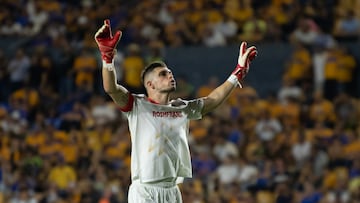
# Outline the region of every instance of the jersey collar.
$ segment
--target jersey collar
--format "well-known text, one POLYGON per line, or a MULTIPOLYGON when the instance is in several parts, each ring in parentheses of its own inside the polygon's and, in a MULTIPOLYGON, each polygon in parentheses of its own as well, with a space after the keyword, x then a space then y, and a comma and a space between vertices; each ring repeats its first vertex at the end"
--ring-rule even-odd
POLYGON ((148 97, 147 96, 147 100, 152 103, 155 104, 161 104, 157 102, 148 97))

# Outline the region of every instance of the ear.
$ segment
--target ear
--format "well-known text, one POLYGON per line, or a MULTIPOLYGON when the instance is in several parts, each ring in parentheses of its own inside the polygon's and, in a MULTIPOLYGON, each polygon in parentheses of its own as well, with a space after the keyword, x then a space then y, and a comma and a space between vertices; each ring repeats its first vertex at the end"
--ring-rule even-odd
POLYGON ((151 81, 149 79, 146 83, 146 86, 149 88, 154 89, 155 88, 151 81))

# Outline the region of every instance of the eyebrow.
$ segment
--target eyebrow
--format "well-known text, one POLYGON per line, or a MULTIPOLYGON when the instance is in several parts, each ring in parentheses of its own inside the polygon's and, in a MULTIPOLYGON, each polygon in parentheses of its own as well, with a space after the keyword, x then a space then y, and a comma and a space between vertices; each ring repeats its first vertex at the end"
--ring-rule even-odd
POLYGON ((168 69, 163 69, 165 70, 161 70, 158 74, 159 75, 161 75, 165 73, 172 73, 172 71, 168 69))

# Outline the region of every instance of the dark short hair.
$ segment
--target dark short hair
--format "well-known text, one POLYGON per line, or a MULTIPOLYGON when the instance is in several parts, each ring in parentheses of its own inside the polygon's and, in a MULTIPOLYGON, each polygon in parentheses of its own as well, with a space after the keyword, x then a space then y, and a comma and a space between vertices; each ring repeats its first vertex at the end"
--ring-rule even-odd
POLYGON ((157 61, 153 62, 149 64, 142 70, 141 77, 141 82, 144 86, 144 80, 146 75, 150 72, 156 68, 161 67, 165 67, 167 66, 164 62, 160 61, 157 61))

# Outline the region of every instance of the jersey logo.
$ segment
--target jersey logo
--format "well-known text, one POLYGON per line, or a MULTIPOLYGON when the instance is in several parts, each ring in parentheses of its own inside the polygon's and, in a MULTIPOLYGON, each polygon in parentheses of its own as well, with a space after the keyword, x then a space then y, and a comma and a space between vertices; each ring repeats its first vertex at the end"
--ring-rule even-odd
POLYGON ((181 111, 171 111, 165 112, 157 111, 153 111, 152 113, 153 117, 163 117, 176 118, 183 117, 183 115, 181 111))

